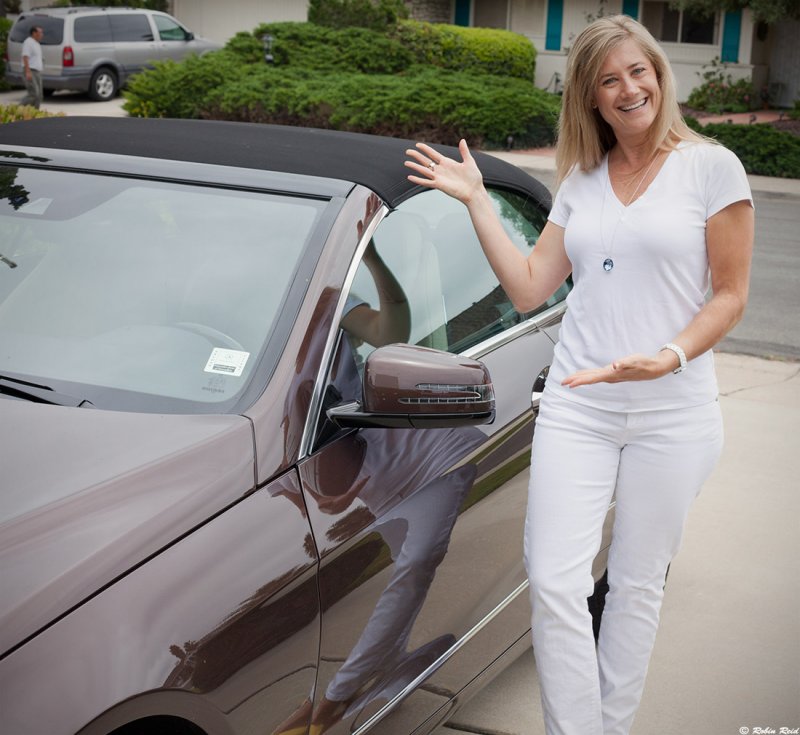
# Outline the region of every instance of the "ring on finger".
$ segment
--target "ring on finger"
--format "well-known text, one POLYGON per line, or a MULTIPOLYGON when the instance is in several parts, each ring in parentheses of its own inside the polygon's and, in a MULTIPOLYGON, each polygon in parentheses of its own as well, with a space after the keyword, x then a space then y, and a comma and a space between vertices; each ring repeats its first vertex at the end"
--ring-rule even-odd
POLYGON ((434 172, 437 164, 434 162, 433 161, 429 162, 429 169, 434 172))

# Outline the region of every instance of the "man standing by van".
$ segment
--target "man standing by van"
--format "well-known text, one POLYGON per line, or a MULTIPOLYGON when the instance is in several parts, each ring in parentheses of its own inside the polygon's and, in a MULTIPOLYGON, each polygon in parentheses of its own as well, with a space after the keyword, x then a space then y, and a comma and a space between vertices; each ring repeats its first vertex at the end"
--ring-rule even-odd
POLYGON ((42 52, 40 42, 44 35, 42 27, 34 26, 30 29, 30 35, 22 44, 22 53, 23 71, 27 93, 20 103, 24 105, 30 104, 39 109, 43 98, 43 92, 41 75, 43 68, 42 52))

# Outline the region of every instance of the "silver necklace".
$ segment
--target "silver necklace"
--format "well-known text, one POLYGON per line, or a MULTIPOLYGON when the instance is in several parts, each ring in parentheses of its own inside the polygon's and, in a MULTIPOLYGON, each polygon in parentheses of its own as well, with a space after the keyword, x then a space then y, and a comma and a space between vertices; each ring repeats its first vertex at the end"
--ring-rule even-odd
POLYGON ((611 240, 608 248, 606 248, 605 241, 603 236, 605 208, 608 190, 610 187, 610 162, 607 157, 606 165, 607 169, 601 211, 600 236, 604 253, 606 256, 602 264, 604 271, 608 272, 612 271, 614 267, 613 254, 613 248, 617 230, 620 224, 625 218, 628 208, 635 198, 640 188, 653 166, 660 153, 658 151, 650 162, 629 199, 624 205, 622 213, 618 218, 613 230, 611 240))

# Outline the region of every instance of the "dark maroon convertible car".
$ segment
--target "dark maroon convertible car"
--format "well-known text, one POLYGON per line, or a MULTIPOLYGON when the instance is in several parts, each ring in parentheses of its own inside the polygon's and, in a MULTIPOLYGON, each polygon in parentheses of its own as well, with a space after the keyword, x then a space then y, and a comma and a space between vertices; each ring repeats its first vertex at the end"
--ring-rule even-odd
MULTIPOLYGON (((529 605, 521 552, 529 449, 540 395, 569 288, 567 282, 535 314, 516 313, 486 262, 462 204, 408 183, 403 162, 407 141, 317 130, 196 121, 62 118, 0 125, 0 731, 6 735, 306 735, 378 732, 390 735, 431 732, 528 645, 529 605)), ((527 174, 488 155, 476 156, 508 236, 526 253, 534 248, 549 205, 549 193, 527 174)), ((606 565, 602 551, 595 564, 598 578, 606 565)))

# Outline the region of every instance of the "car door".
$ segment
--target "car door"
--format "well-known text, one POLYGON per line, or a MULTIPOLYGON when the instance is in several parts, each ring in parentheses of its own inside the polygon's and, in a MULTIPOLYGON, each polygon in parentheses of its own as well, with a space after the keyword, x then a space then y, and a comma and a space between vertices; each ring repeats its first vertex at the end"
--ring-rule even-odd
MULTIPOLYGON (((315 449, 299 468, 305 501, 321 561, 320 593, 323 616, 319 677, 312 721, 326 732, 366 731, 380 721, 380 733, 403 733, 445 714, 452 697, 528 630, 529 616, 521 551, 530 447, 534 421, 531 393, 536 375, 550 363, 554 343, 537 328, 537 319, 552 320, 568 290, 567 283, 534 315, 515 312, 483 255, 464 206, 440 193, 428 190, 404 202, 378 225, 347 290, 340 334, 325 391, 325 406, 360 398, 362 363, 383 338, 481 358, 493 375, 497 414, 493 425, 451 428, 338 430, 319 416, 315 449), (359 328, 358 314, 366 325, 384 321, 382 329, 359 328)), ((525 194, 495 188, 490 196, 509 236, 524 253, 531 250, 545 221, 545 209, 525 194)))
POLYGON ((142 12, 109 14, 117 61, 119 65, 123 70, 126 77, 144 69, 147 64, 157 58, 157 52, 154 33, 147 15, 142 12))
POLYGON ((168 16, 159 14, 153 14, 152 19, 156 26, 158 34, 157 39, 158 56, 160 60, 166 59, 181 60, 190 53, 197 52, 197 45, 189 33, 176 21, 168 16))

